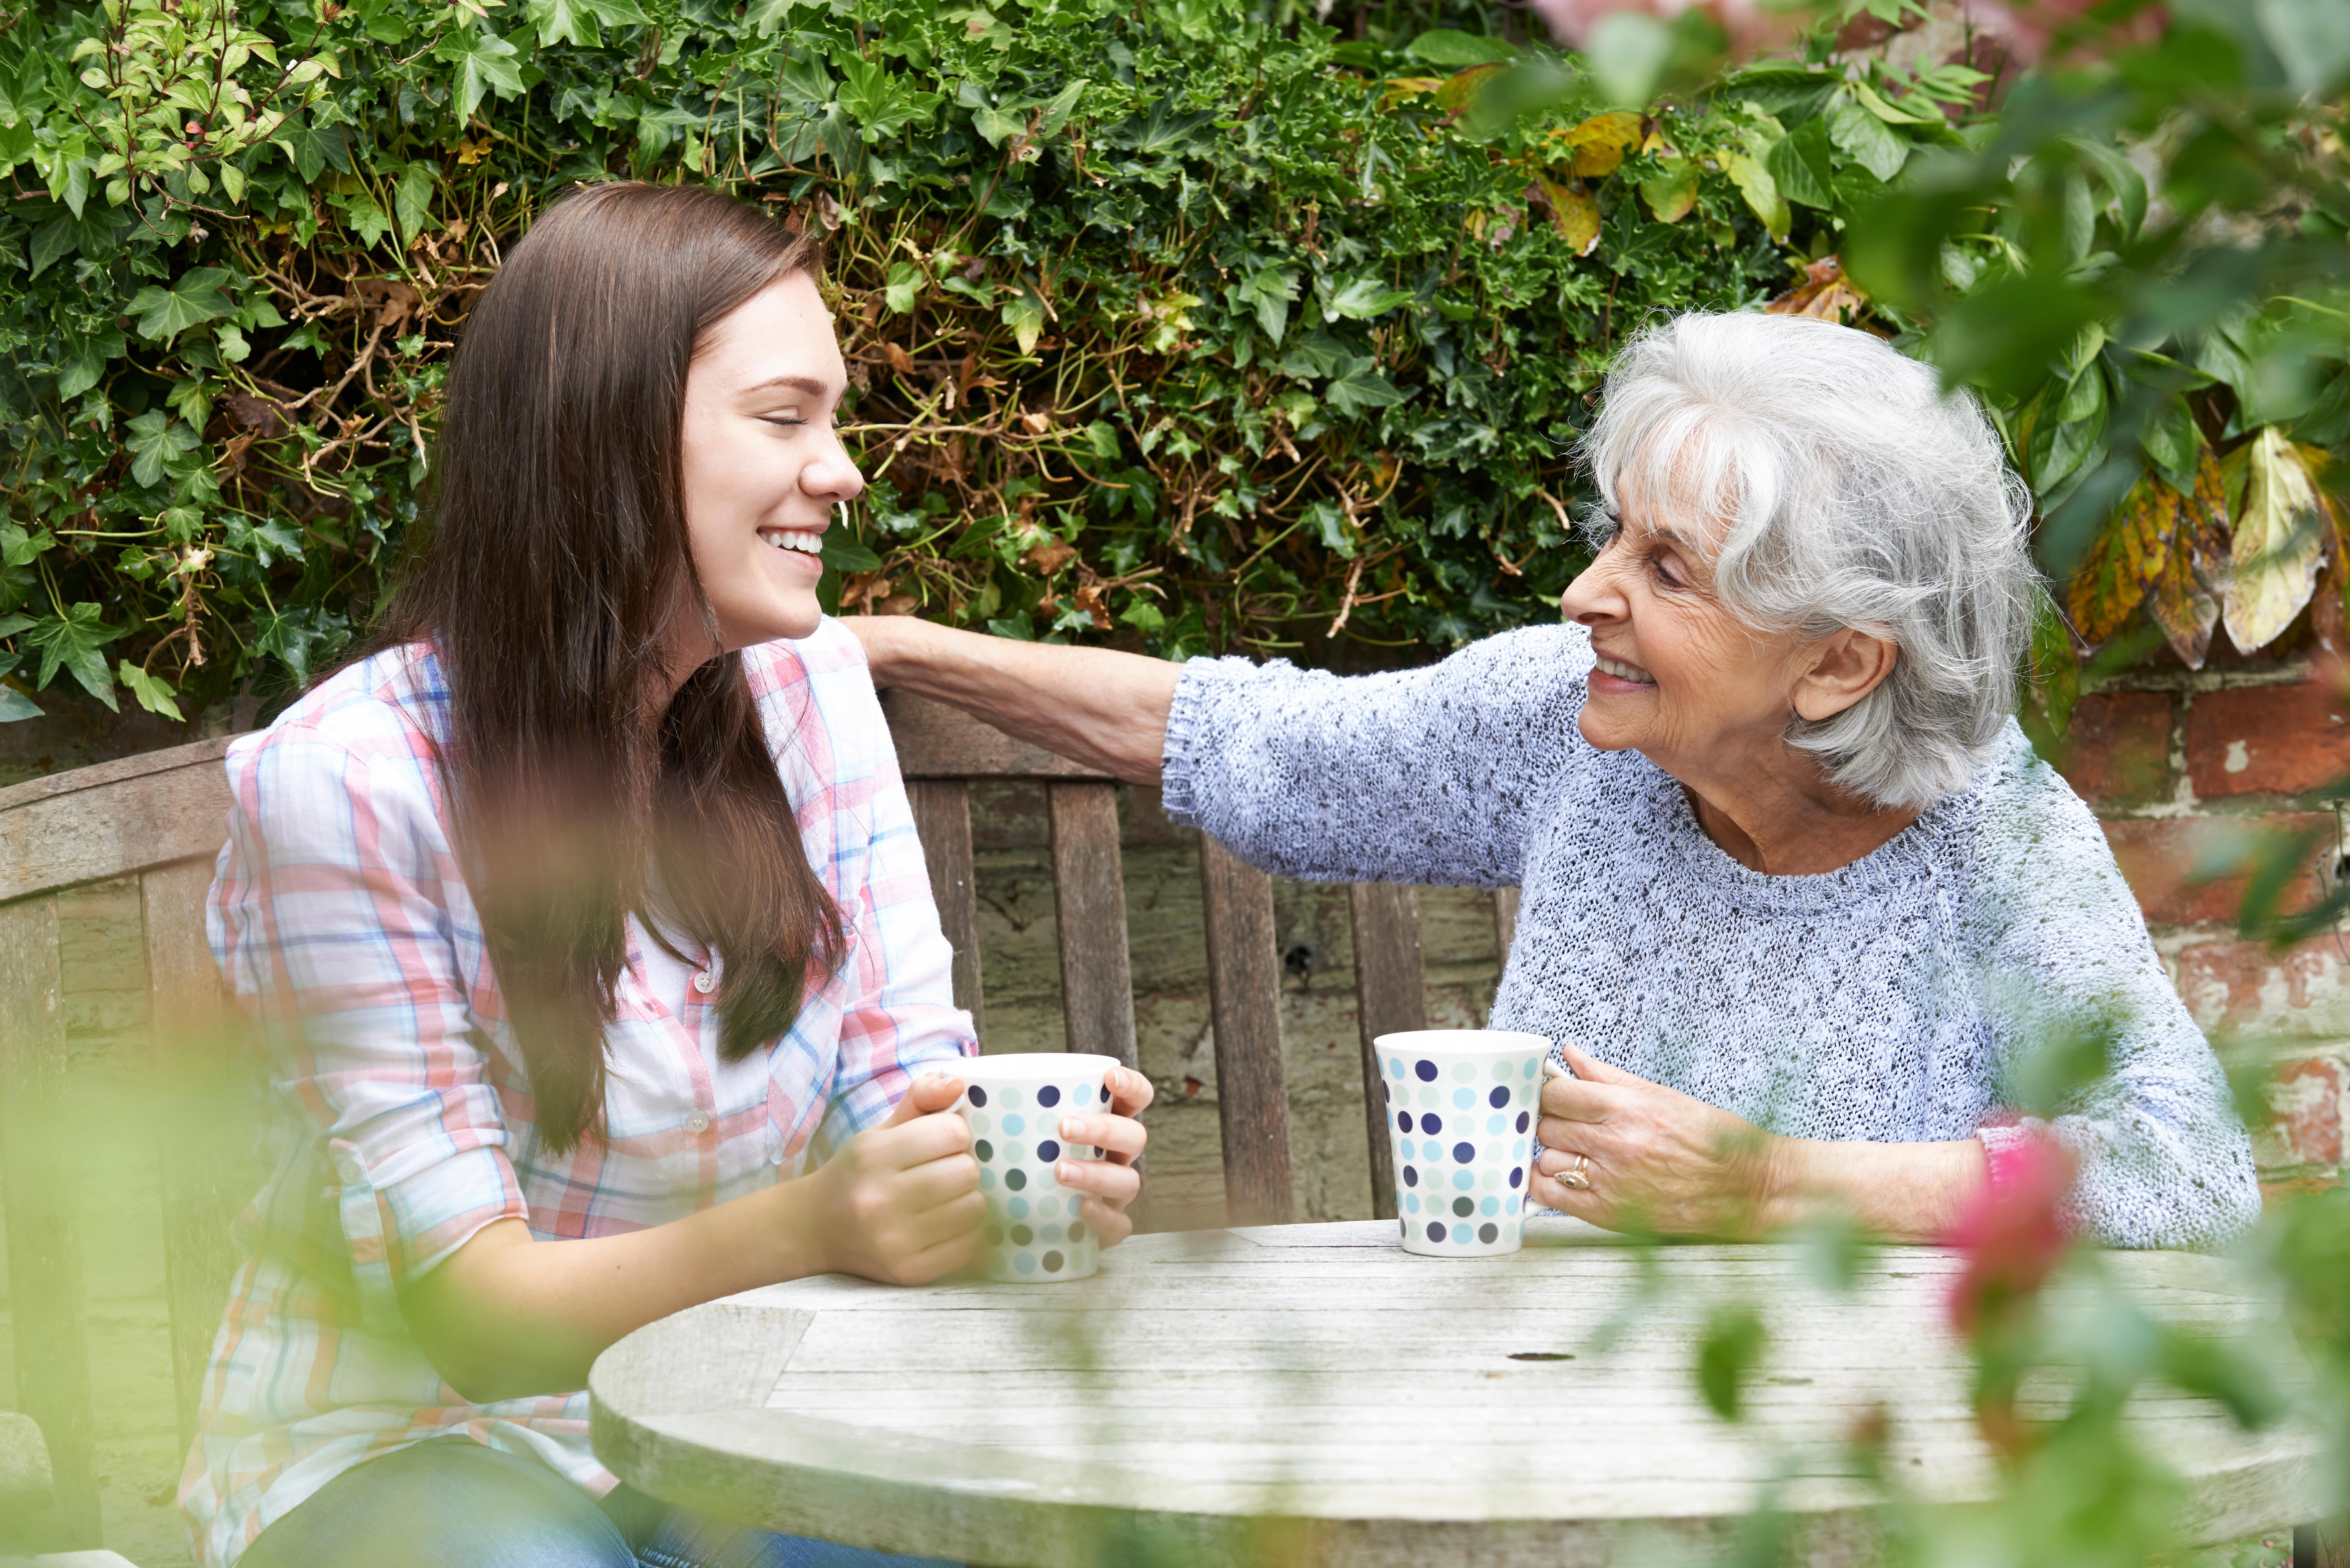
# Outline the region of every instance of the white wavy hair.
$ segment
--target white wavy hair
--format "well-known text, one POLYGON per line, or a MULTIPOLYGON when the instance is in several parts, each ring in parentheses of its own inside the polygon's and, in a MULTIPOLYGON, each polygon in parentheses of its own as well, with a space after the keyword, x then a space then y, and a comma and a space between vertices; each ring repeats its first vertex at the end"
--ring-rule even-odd
POLYGON ((1816 755, 1837 785, 1886 807, 1922 807, 1969 781, 2011 715, 2043 586, 2028 550, 2031 492, 2007 466, 2000 437, 1970 394, 1941 389, 1937 372, 1866 333, 1814 319, 1754 313, 1689 313, 1641 331, 1620 353, 1605 384, 1603 410, 1581 446, 1611 516, 1620 515, 1618 488, 1630 474, 1643 497, 1669 497, 1725 525, 1712 561, 1720 597, 1756 629, 1820 638, 1849 627, 1891 640, 1899 651, 1893 671, 1860 701, 1825 721, 1792 720, 1786 742, 1816 755))

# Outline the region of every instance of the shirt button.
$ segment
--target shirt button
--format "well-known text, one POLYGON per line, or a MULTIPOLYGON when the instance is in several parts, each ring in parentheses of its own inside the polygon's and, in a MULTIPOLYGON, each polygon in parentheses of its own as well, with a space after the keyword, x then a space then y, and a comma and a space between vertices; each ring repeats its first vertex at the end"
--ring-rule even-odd
POLYGON ((708 995, 713 992, 717 984, 717 979, 713 971, 702 970, 694 974, 692 984, 695 991, 703 995, 708 995))
POLYGON ((706 1132, 711 1125, 711 1117, 697 1109, 686 1118, 685 1125, 690 1131, 698 1136, 706 1132))
POLYGON ((336 1161, 336 1169, 342 1181, 348 1185, 356 1185, 362 1181, 365 1176, 365 1167, 356 1156, 345 1155, 336 1161))

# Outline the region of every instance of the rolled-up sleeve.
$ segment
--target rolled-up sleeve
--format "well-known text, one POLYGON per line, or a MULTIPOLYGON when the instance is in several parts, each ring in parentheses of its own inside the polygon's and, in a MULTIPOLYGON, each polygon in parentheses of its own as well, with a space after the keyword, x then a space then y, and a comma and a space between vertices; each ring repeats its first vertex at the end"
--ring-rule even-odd
MULTIPOLYGON (((977 1054, 972 1014, 953 1003, 951 948, 943 933, 923 850, 883 711, 857 639, 828 620, 818 638, 800 648, 812 670, 811 691, 819 706, 830 756, 826 788, 833 793, 839 835, 861 841, 862 852, 837 898, 850 938, 835 1075, 811 1153, 819 1158, 857 1133, 886 1119, 924 1064, 977 1054)), ((769 721, 779 730, 806 735, 800 717, 779 712, 769 721)))
POLYGON ((463 880, 433 804, 425 763, 395 749, 375 755, 299 726, 276 729, 229 755, 234 805, 213 898, 215 939, 227 976, 259 1017, 267 1046, 272 1093, 298 1106, 313 1127, 337 1190, 341 1235, 370 1327, 398 1325, 397 1293, 494 1220, 527 1214, 506 1150, 508 1137, 461 971, 451 890, 463 880))

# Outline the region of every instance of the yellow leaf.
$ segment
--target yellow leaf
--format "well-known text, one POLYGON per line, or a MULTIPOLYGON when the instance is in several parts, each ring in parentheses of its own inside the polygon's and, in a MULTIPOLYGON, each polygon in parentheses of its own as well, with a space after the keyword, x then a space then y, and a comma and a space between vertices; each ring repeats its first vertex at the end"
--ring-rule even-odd
POLYGON ((2194 493, 2181 496, 2169 554, 2147 601, 2149 612, 2183 663, 2190 669, 2202 668, 2229 576, 2230 533, 2223 482, 2218 463, 2207 447, 2202 450, 2194 493))
POLYGON ((2067 588, 2066 611, 2079 635, 2089 643, 2102 643, 2119 631, 2155 585, 2163 579, 2172 564, 2172 549, 2183 496, 2151 472, 2133 487, 2067 588))
POLYGON ((1552 207, 1554 224, 1577 256, 1587 255, 1596 247, 1601 230, 1601 220, 1595 198, 1579 189, 1560 184, 1540 176, 1536 181, 1552 207))
POLYGON ((2224 601, 2225 625, 2240 651, 2249 653, 2265 646, 2282 633, 2311 598, 2322 560, 2323 537, 2317 492, 2301 453, 2276 426, 2264 427, 2250 442, 2245 465, 2243 500, 2235 522, 2231 556, 2232 576, 2224 601))
POLYGON ((1465 68, 1440 84, 1435 91, 1435 100, 1439 106, 1449 110, 1458 111, 1472 101, 1486 81, 1503 67, 1497 62, 1488 62, 1465 68))
POLYGON ((1384 90, 1381 108, 1388 109, 1413 98, 1434 92, 1444 84, 1444 78, 1428 77, 1424 78, 1400 78, 1388 80, 1384 90))
POLYGON ((1724 152, 1719 155, 1722 169, 1774 239, 1784 239, 1792 222, 1787 202, 1778 190, 1775 180, 1759 161, 1740 152, 1724 152))
POLYGON ((1658 221, 1667 223, 1676 223, 1694 208, 1698 193, 1698 176, 1694 163, 1679 156, 1661 160, 1659 172, 1640 182, 1638 188, 1658 221))
POLYGON ((1637 112, 1618 110, 1595 116, 1559 134, 1568 146, 1607 145, 1619 150, 1638 145, 1642 140, 1642 116, 1637 112))

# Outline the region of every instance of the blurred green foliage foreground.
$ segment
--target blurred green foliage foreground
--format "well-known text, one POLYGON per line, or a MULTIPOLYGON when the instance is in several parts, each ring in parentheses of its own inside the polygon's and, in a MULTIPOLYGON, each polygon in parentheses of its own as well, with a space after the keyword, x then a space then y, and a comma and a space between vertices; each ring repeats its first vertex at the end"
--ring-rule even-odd
MULTIPOLYGON (((791 0, 108 0, 93 7, 39 0, 0 17, 0 351, 1 720, 68 678, 99 699, 188 715, 234 690, 282 691, 328 659, 369 612, 429 485, 436 400, 466 306, 531 215, 575 182, 619 175, 714 182, 829 229, 870 497, 830 554, 845 604, 941 616, 1020 636, 1116 636, 1166 652, 1360 642, 1433 650, 1549 610, 1575 567, 1573 443, 1610 348, 1656 312, 1761 302, 1829 274, 1847 221, 1929 153, 1966 151, 1945 107, 1965 102, 1976 72, 1827 67, 1825 47, 1628 111, 1549 50, 1499 39, 1481 12, 1338 31, 1238 0, 795 4, 791 0)), ((1851 291, 1812 289, 1798 304, 1858 308, 1851 291)))

